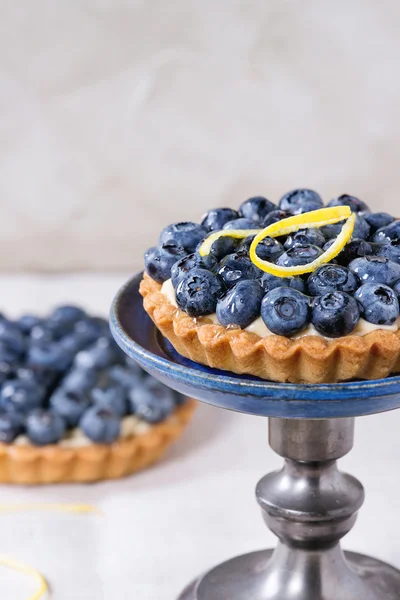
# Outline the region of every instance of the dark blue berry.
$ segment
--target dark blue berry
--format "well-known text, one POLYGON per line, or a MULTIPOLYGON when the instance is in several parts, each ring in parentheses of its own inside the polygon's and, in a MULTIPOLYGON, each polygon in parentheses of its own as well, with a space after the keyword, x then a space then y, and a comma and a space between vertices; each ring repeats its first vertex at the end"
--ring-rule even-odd
POLYGON ((312 262, 318 258, 322 254, 322 250, 318 247, 313 245, 309 245, 297 246, 297 245, 291 248, 279 257, 277 261, 277 265, 287 267, 305 265, 312 262))
POLYGON ((242 203, 239 209, 240 214, 245 218, 254 221, 260 226, 268 213, 278 209, 276 205, 267 199, 261 196, 257 196, 249 199, 242 203))
POLYGON ((250 279, 260 279, 262 275, 262 271, 251 261, 247 255, 236 253, 227 256, 221 261, 218 267, 217 272, 227 287, 231 287, 240 281, 250 279))
POLYGON ((115 382, 120 385, 126 390, 130 389, 137 385, 140 385, 144 375, 144 373, 138 366, 137 369, 123 367, 119 365, 115 365, 108 370, 108 376, 111 381, 115 382))
POLYGON ((262 227, 265 228, 270 225, 274 223, 278 222, 290 216, 291 215, 286 212, 281 210, 275 210, 267 214, 262 224, 262 227))
POLYGON ((90 405, 91 401, 88 393, 68 390, 59 387, 52 395, 50 398, 50 406, 51 410, 61 416, 66 422, 69 427, 73 427, 77 426, 81 417, 90 405))
POLYGON ((346 267, 332 264, 326 264, 317 268, 309 277, 307 283, 309 293, 313 296, 318 296, 327 294, 328 292, 341 291, 353 294, 360 284, 358 277, 346 267))
POLYGON ((122 417, 129 412, 128 411, 127 395, 125 389, 120 385, 115 383, 104 387, 95 387, 91 393, 92 398, 95 405, 105 409, 110 410, 120 417, 122 417))
POLYGON ((0 319, 0 342, 7 346, 9 349, 19 355, 23 354, 26 348, 26 343, 25 338, 17 324, 12 323, 4 319, 0 319))
POLYGON ((212 245, 210 251, 211 256, 215 258, 218 262, 219 261, 226 256, 233 253, 238 245, 239 244, 239 240, 229 236, 222 236, 215 241, 212 245))
MULTIPOLYGON (((256 251, 257 256, 263 260, 270 262, 275 262, 284 251, 282 244, 277 240, 268 236, 262 240, 257 246, 256 251)), ((249 256, 250 247, 254 239, 255 235, 251 235, 246 237, 237 248, 237 254, 243 253, 249 256)))
POLYGON ((178 306, 189 315, 194 317, 214 313, 215 311, 218 299, 221 296, 225 289, 222 279, 217 275, 209 271, 195 267, 192 272, 185 276, 179 283, 176 289, 176 298, 178 306))
POLYGON ((249 219, 245 218, 240 218, 233 221, 230 221, 224 225, 223 230, 253 230, 258 228, 258 224, 255 222, 249 219))
MULTIPOLYGON (((109 325, 106 319, 95 317, 89 317, 77 321, 74 326, 72 334, 77 337, 77 343, 80 347, 95 342, 99 338, 110 334, 109 325)), ((63 342, 64 337, 61 341, 63 342)))
POLYGON ((314 245, 322 248, 325 244, 326 241, 324 236, 319 229, 315 228, 310 229, 303 229, 298 231, 294 234, 289 236, 286 240, 284 245, 285 251, 297 245, 314 245))
POLYGON ((99 376, 98 371, 90 368, 74 368, 68 372, 61 383, 61 387, 67 391, 74 392, 79 394, 83 393, 84 394, 90 391, 97 383, 99 376))
POLYGON ((299 277, 284 277, 284 278, 273 275, 269 273, 265 273, 262 277, 260 282, 265 292, 269 292, 273 289, 280 287, 289 287, 297 290, 304 293, 305 291, 305 285, 303 280, 299 277))
POLYGON ((261 307, 261 316, 268 329, 277 335, 290 336, 297 334, 305 328, 309 320, 310 314, 310 302, 308 297, 297 290, 289 287, 279 287, 273 289, 264 296, 261 307))
POLYGON ((349 206, 352 212, 360 213, 358 212, 368 213, 370 212, 369 208, 366 203, 359 199, 353 196, 346 194, 344 194, 334 199, 329 202, 328 207, 345 206, 349 206))
MULTIPOLYGON (((201 256, 197 254, 193 253, 181 259, 174 264, 171 270, 171 277, 173 286, 176 287, 181 279, 195 268, 199 268, 211 270, 204 262, 201 256)), ((212 262, 209 261, 208 264, 213 264, 214 268, 217 264, 217 260, 211 255, 208 255, 212 262)))
POLYGON ((172 224, 163 229, 160 235, 159 242, 160 246, 173 243, 176 246, 184 248, 187 253, 194 252, 199 242, 206 237, 207 232, 201 225, 191 222, 182 222, 178 223, 172 224))
POLYGON ((298 205, 292 209, 292 215, 298 215, 318 210, 321 208, 320 204, 317 202, 311 200, 309 201, 308 201, 298 205))
POLYGON ((400 265, 384 257, 368 256, 356 259, 349 264, 349 269, 359 277, 361 283, 379 283, 391 286, 400 279, 400 265))
POLYGON ((91 440, 96 443, 111 444, 119 438, 121 430, 121 420, 113 411, 97 406, 93 406, 86 411, 80 420, 79 426, 87 437, 91 440))
MULTIPOLYGON (((370 231, 370 227, 363 215, 357 214, 354 227, 353 234, 353 239, 361 239, 365 240, 369 237, 370 231)), ((327 240, 338 237, 343 227, 343 222, 334 224, 328 225, 321 228, 321 231, 327 240)))
POLYGON ((36 365, 29 366, 25 365, 18 368, 15 373, 18 379, 29 379, 39 384, 47 389, 51 388, 56 382, 59 377, 59 371, 44 366, 36 365))
POLYGON ((374 254, 377 256, 385 257, 395 262, 400 263, 400 238, 396 238, 385 243, 379 244, 373 244, 374 250, 374 254))
POLYGON ((400 221, 396 221, 380 229, 373 235, 372 241, 378 243, 385 243, 389 242, 393 240, 400 240, 400 221))
MULTIPOLYGON (((374 245, 367 241, 360 239, 352 239, 335 258, 338 263, 344 266, 348 266, 350 262, 357 258, 363 257, 374 253, 374 245)), ((332 239, 325 244, 323 248, 324 252, 336 241, 332 239)))
POLYGON ((207 232, 221 230, 226 223, 239 218, 239 213, 233 209, 227 208, 219 208, 215 209, 212 209, 207 212, 203 218, 201 225, 207 232))
POLYGON ((18 413, 2 413, 0 416, 0 443, 12 443, 15 439, 17 437, 24 432, 25 425, 25 421, 22 415, 18 413))
POLYGON ((30 344, 36 344, 49 343, 55 340, 54 332, 48 327, 46 321, 43 322, 36 325, 31 329, 30 336, 30 344))
POLYGON ((316 208, 312 208, 312 210, 318 209, 323 207, 323 203, 321 198, 318 193, 312 190, 308 189, 295 189, 285 194, 281 199, 279 203, 280 209, 294 214, 301 206, 308 205, 310 206, 312 202, 312 205, 316 208))
POLYGON ((251 280, 240 281, 223 296, 218 301, 216 309, 217 318, 223 326, 236 325, 244 329, 260 315, 261 302, 264 295, 264 292, 258 281, 251 280))
POLYGON ((45 396, 45 387, 31 379, 12 379, 3 383, 0 393, 0 408, 8 412, 18 412, 23 414, 27 414, 33 410, 42 406, 45 396))
POLYGON ((360 311, 357 301, 351 296, 345 292, 339 291, 334 291, 315 298, 312 310, 312 323, 317 331, 324 336, 333 338, 348 335, 354 330, 360 318, 360 311))
POLYGON ((50 316, 47 322, 48 327, 55 332, 56 336, 60 337, 70 331, 78 320, 85 318, 86 314, 84 310, 76 306, 70 305, 64 305, 56 308, 50 316))
POLYGON ((46 343, 42 342, 31 345, 28 351, 27 360, 27 364, 30 366, 41 366, 56 370, 61 372, 66 370, 71 365, 73 358, 73 351, 66 348, 59 342, 48 342, 46 343))
POLYGON ((394 291, 396 292, 400 299, 400 279, 393 287, 394 291))
POLYGON ((17 322, 18 326, 24 335, 29 335, 34 327, 42 323, 42 319, 34 315, 26 314, 21 317, 17 322))
POLYGON ((380 213, 375 213, 365 214, 364 217, 367 222, 370 226, 371 230, 371 234, 375 233, 379 229, 385 227, 391 223, 395 221, 395 218, 387 213, 383 212, 378 212, 380 213))
POLYGON ((129 394, 129 399, 132 413, 138 417, 149 423, 154 424, 162 421, 172 414, 175 408, 175 397, 173 391, 162 384, 153 380, 150 384, 132 389, 129 394))
POLYGON ((146 273, 157 282, 162 283, 170 278, 172 265, 179 259, 184 257, 187 253, 184 248, 173 243, 170 243, 159 246, 150 248, 144 255, 144 261, 146 273))
POLYGON ((95 344, 77 354, 74 361, 74 366, 78 368, 98 370, 106 368, 114 364, 120 360, 121 356, 121 352, 114 342, 114 341, 107 337, 103 337, 98 339, 95 344))
POLYGON ((26 420, 26 433, 28 438, 32 444, 39 446, 58 443, 64 436, 66 431, 66 424, 62 417, 57 414, 41 409, 39 409, 29 414, 26 420))
POLYGON ((355 297, 358 301, 361 307, 361 314, 367 321, 378 325, 391 325, 399 318, 399 302, 397 294, 389 287, 382 284, 370 283, 366 283, 357 290, 355 297))

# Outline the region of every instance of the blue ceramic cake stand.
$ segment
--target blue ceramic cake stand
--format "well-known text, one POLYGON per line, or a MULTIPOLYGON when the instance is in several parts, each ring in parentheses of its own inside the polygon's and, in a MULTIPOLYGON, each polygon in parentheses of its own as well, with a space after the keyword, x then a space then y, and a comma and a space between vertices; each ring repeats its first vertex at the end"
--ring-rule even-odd
POLYGON ((144 310, 139 292, 140 273, 120 290, 114 302, 111 313, 111 326, 114 337, 123 350, 147 371, 173 389, 215 406, 251 414, 269 417, 269 441, 271 448, 285 459, 283 468, 264 477, 257 486, 256 495, 266 523, 279 540, 276 549, 252 553, 229 560, 201 576, 186 588, 178 600, 400 600, 400 571, 375 559, 352 553, 342 553, 339 541, 352 527, 364 499, 364 489, 357 479, 338 470, 336 460, 348 453, 353 446, 354 418, 400 407, 400 376, 381 380, 319 385, 279 384, 211 369, 181 357, 158 332, 144 310))

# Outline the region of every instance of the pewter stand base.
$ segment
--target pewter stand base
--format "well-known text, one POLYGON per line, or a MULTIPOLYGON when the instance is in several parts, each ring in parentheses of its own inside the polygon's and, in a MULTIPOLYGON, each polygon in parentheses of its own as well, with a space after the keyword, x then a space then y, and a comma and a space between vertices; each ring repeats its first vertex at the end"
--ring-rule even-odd
POLYGON ((269 442, 273 450, 285 458, 284 468, 264 477, 257 486, 256 494, 266 524, 279 539, 278 548, 237 557, 216 567, 190 585, 177 600, 400 600, 400 571, 377 560, 358 554, 342 552, 339 541, 354 525, 358 511, 364 500, 363 486, 352 476, 342 473, 337 469, 336 460, 348 453, 352 447, 354 434, 354 418, 322 420, 297 420, 269 418, 269 442))

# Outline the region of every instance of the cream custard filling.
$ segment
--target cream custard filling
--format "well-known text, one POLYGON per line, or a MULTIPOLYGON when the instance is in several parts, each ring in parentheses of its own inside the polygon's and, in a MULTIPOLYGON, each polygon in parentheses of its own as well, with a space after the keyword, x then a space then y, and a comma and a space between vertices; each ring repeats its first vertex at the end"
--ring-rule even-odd
MULTIPOLYGON (((121 430, 119 440, 134 436, 138 436, 143 435, 151 429, 151 425, 133 415, 129 415, 124 417, 121 422, 121 430)), ((75 428, 67 432, 66 436, 56 445, 66 448, 75 448, 93 445, 95 443, 84 435, 83 431, 79 428, 75 428)), ((27 436, 23 435, 19 435, 13 443, 20 446, 32 446, 32 445, 27 436)))
MULTIPOLYGON (((392 325, 379 325, 368 322, 365 319, 361 318, 351 335, 362 336, 377 330, 382 330, 396 332, 400 329, 400 318, 392 325)), ((274 335, 268 328, 260 316, 247 327, 244 330, 255 334, 262 338, 274 335)), ((174 307, 178 308, 176 300, 175 291, 171 279, 169 279, 162 284, 161 292, 174 307)), ((331 339, 321 335, 311 323, 301 332, 291 338, 294 339, 299 339, 306 336, 317 336, 326 339, 331 339)), ((220 324, 217 317, 216 313, 204 316, 215 324, 220 324)))

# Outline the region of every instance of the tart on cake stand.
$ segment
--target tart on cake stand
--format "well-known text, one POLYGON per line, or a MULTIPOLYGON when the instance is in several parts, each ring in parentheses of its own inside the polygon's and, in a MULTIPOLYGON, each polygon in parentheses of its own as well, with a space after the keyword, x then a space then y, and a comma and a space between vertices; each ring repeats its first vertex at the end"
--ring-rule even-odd
POLYGON ((203 366, 180 356, 160 334, 144 310, 139 288, 142 274, 138 274, 117 293, 111 312, 111 326, 114 337, 122 349, 152 375, 177 391, 216 406, 245 413, 269 417, 269 442, 272 449, 285 459, 281 470, 266 475, 258 484, 256 494, 266 524, 279 539, 276 549, 252 553, 229 560, 199 577, 182 592, 180 600, 396 600, 400 598, 400 571, 373 558, 340 550, 340 539, 351 530, 364 499, 364 489, 357 479, 338 470, 336 461, 352 449, 355 417, 400 408, 400 375, 378 380, 315 385, 275 383, 244 375, 237 375, 203 366))

